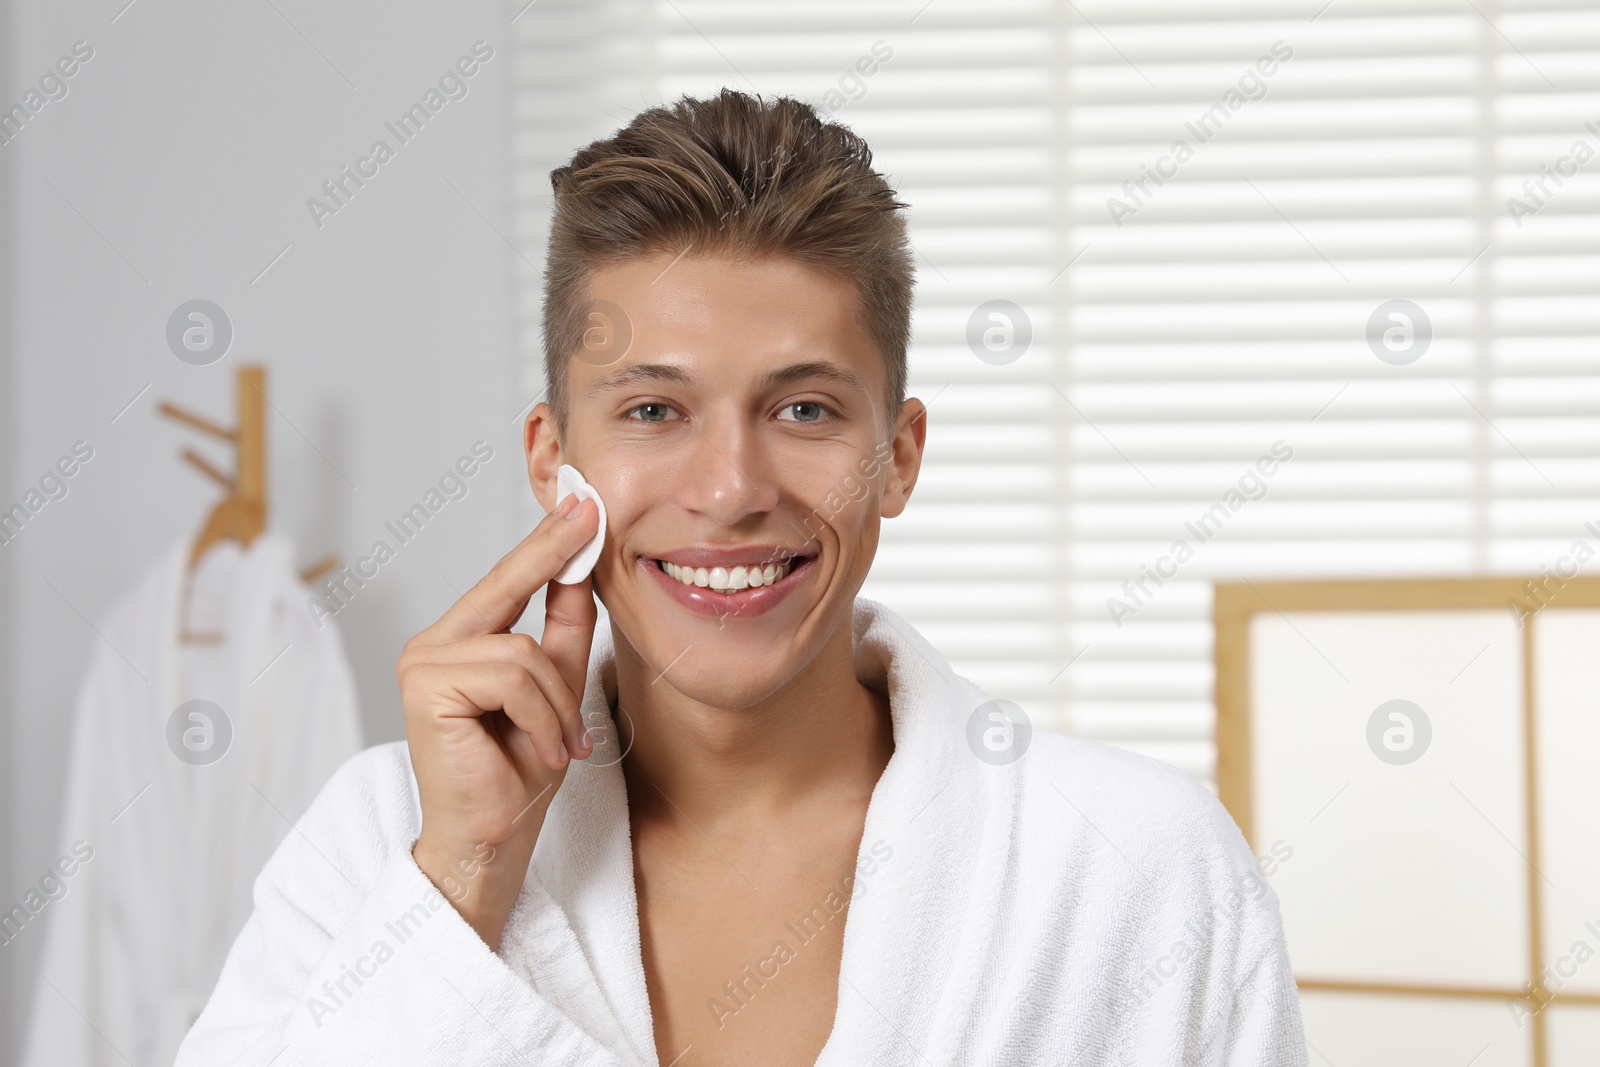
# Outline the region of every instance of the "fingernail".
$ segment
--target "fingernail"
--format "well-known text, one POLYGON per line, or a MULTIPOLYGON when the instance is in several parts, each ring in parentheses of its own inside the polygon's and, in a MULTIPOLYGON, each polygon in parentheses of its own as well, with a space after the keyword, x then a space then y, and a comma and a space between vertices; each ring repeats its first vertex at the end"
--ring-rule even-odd
POLYGON ((564 513, 564 517, 569 520, 575 519, 581 507, 581 502, 574 497, 574 503, 569 511, 564 513))
POLYGON ((575 493, 569 493, 566 497, 559 501, 554 513, 561 516, 566 516, 575 507, 578 498, 575 493))
POLYGON ((567 763, 570 759, 570 755, 563 741, 559 744, 559 751, 560 759, 563 764, 567 763))

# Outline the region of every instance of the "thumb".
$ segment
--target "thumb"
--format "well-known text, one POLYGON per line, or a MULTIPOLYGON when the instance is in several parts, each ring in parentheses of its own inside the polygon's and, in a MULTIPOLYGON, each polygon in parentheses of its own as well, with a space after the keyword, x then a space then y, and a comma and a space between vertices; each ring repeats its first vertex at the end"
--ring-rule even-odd
POLYGON ((573 585, 551 582, 546 585, 546 603, 544 632, 538 643, 553 664, 570 691, 582 703, 592 642, 598 613, 592 590, 592 575, 582 581, 573 585))

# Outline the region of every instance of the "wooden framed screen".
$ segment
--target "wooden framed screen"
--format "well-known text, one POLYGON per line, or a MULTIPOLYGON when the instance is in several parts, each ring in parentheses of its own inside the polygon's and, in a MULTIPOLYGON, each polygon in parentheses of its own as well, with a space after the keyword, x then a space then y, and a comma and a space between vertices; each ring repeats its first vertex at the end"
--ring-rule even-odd
POLYGON ((1383 1066, 1433 1063, 1477 1067, 1563 1067, 1600 1062, 1600 578, 1559 578, 1547 570, 1537 578, 1218 583, 1214 603, 1219 795, 1258 855, 1280 902, 1314 1062, 1383 1066))

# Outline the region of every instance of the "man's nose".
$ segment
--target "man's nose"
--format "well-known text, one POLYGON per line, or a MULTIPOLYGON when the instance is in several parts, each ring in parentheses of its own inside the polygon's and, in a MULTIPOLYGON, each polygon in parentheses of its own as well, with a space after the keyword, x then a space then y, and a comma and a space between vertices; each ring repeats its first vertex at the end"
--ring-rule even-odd
POLYGON ((686 509, 704 514, 720 525, 733 525, 748 514, 768 512, 776 507, 780 495, 769 452, 763 447, 758 431, 739 419, 709 419, 694 426, 694 437, 682 477, 679 501, 686 509))

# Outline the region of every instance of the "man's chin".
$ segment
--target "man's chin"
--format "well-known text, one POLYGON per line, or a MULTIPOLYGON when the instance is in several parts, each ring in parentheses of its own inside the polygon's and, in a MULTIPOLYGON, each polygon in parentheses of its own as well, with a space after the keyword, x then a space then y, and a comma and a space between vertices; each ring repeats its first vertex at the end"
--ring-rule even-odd
POLYGON ((642 654, 642 688, 648 691, 666 686, 690 700, 715 708, 740 709, 758 705, 783 688, 798 670, 798 651, 778 642, 753 652, 726 639, 718 640, 714 630, 706 642, 685 644, 675 636, 657 634, 644 646, 650 654, 642 654))

